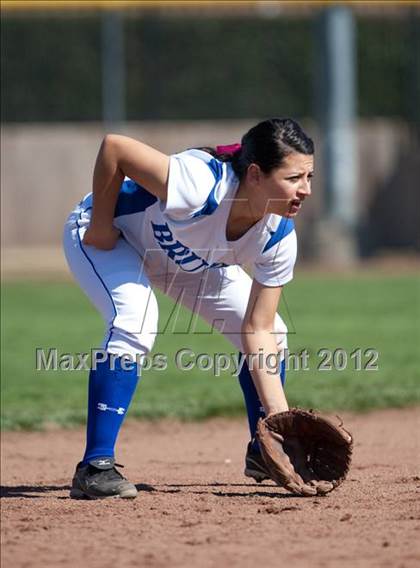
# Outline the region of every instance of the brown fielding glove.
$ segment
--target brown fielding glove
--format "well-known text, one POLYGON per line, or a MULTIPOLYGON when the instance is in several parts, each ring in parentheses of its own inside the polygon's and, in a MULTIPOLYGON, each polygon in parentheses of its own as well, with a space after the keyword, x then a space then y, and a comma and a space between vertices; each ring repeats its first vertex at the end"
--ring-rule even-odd
POLYGON ((352 453, 353 440, 351 434, 344 429, 341 424, 337 424, 315 412, 296 408, 288 411, 270 415, 264 419, 260 419, 257 430, 257 437, 263 458, 266 464, 271 479, 279 485, 296 494, 305 496, 324 494, 330 492, 343 482, 349 470, 352 453))

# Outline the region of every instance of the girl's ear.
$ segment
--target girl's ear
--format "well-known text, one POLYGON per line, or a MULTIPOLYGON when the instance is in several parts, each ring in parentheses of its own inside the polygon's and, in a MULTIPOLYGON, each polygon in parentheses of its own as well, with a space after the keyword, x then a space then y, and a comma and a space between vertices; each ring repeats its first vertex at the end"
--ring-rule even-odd
POLYGON ((261 177, 261 173, 262 173, 260 168, 257 164, 253 163, 248 166, 247 173, 247 178, 250 183, 258 184, 260 181, 261 177))

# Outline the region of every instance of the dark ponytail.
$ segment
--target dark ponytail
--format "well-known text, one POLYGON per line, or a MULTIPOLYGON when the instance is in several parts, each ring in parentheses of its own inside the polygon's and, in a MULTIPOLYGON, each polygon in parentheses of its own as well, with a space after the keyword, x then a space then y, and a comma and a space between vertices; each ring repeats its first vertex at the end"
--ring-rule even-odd
POLYGON ((231 161, 234 172, 240 180, 244 177, 250 164, 256 163, 266 175, 274 169, 280 167, 285 157, 294 152, 310 155, 314 154, 314 143, 306 134, 297 122, 292 119, 273 118, 259 123, 248 131, 242 138, 241 145, 231 145, 233 152, 229 152, 229 145, 215 148, 200 148, 222 161, 231 161), (219 148, 223 151, 218 152, 219 148))

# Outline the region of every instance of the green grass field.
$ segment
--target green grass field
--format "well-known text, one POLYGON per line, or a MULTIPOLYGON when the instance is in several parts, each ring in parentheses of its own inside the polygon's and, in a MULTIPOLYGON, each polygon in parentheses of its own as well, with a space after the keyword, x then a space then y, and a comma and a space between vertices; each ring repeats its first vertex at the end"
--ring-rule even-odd
MULTIPOLYGON (((353 277, 321 277, 301 273, 285 290, 280 312, 289 326, 289 349, 292 353, 307 349, 309 370, 289 370, 286 391, 290 404, 327 410, 360 410, 417 404, 420 400, 419 337, 419 302, 420 280, 414 276, 391 277, 369 274, 353 277), (322 349, 343 350, 334 363, 343 365, 342 353, 348 356, 347 366, 342 370, 319 370, 322 359, 317 353, 322 349), (378 370, 363 370, 367 363, 366 349, 378 350, 378 370), (355 370, 356 361, 349 356, 357 348, 361 349, 361 370, 355 370)), ((72 371, 36 371, 35 349, 57 347, 59 354, 85 352, 100 344, 102 335, 102 321, 80 290, 73 283, 5 283, 2 294, 2 428, 7 429, 34 429, 53 423, 68 427, 85 421, 87 373, 72 371)), ((204 323, 195 334, 185 332, 191 315, 181 310, 175 333, 167 330, 159 334, 153 350, 167 355, 169 365, 166 371, 145 371, 129 413, 131 417, 146 418, 175 417, 183 419, 201 419, 211 416, 244 414, 242 396, 236 377, 226 372, 217 378, 211 371, 183 371, 176 368, 174 361, 176 352, 186 346, 196 353, 235 353, 235 349, 219 334, 210 332, 204 323)), ((158 296, 161 316, 160 331, 165 328, 172 305, 166 297, 158 296)))

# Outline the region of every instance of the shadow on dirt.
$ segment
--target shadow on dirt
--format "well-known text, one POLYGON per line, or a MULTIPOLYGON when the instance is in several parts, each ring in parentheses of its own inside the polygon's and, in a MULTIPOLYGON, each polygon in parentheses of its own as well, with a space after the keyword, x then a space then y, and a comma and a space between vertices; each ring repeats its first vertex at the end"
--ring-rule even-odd
MULTIPOLYGON (((164 484, 152 486, 144 483, 136 484, 136 487, 139 492, 145 492, 161 494, 187 493, 197 495, 213 495, 217 497, 226 497, 230 498, 241 497, 247 498, 264 497, 279 499, 280 498, 300 498, 302 497, 289 493, 281 493, 277 491, 275 486, 247 483, 223 483, 215 482, 213 483, 181 484, 164 484), (237 487, 248 488, 248 491, 238 492, 228 490, 237 487), (226 491, 215 489, 226 487, 226 491), (264 488, 269 488, 273 491, 265 491, 264 488), (263 489, 255 491, 256 487, 263 489)), ((16 486, 0 486, 0 498, 24 498, 35 499, 49 496, 53 493, 59 491, 70 491, 70 485, 20 485, 16 486)), ((57 496, 58 499, 65 499, 68 497, 57 496)))
POLYGON ((295 498, 299 499, 304 497, 290 493, 281 493, 277 491, 277 487, 272 485, 267 485, 247 483, 225 483, 216 482, 212 483, 182 484, 165 484, 152 486, 144 484, 136 484, 137 491, 144 491, 162 493, 176 493, 181 492, 186 489, 185 493, 200 495, 213 495, 219 497, 243 497, 247 498, 260 497, 266 497, 278 499, 281 498, 295 498), (213 490, 222 487, 230 488, 237 487, 249 488, 249 491, 243 492, 228 491, 213 490), (272 489, 272 491, 257 490, 259 491, 252 490, 256 487, 263 489, 272 489), (206 487, 208 490, 204 490, 206 487))
POLYGON ((0 486, 0 498, 11 498, 15 497, 24 498, 40 498, 43 496, 37 494, 43 494, 50 493, 56 491, 70 490, 70 485, 59 485, 61 486, 53 485, 40 485, 36 486, 30 485, 20 485, 16 486, 0 486))

